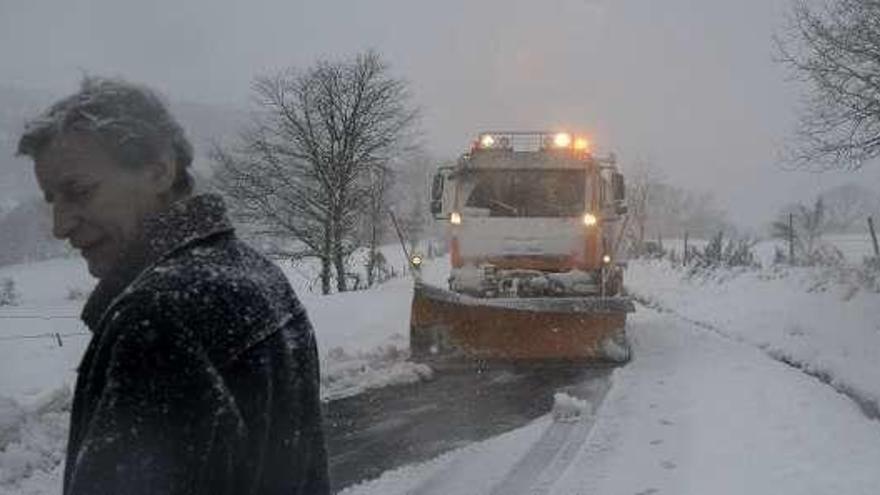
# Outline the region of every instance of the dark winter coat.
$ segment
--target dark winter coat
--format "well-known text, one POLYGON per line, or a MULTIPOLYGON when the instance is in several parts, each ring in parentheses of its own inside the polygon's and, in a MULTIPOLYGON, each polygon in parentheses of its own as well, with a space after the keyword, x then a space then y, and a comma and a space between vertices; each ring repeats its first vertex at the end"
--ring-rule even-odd
POLYGON ((140 248, 128 253, 114 274, 100 281, 83 310, 83 319, 94 334, 80 366, 73 404, 64 485, 64 495, 141 494, 328 494, 327 462, 320 415, 318 361, 314 335, 305 311, 278 267, 235 238, 220 197, 205 195, 175 203, 169 210, 147 222, 140 248))

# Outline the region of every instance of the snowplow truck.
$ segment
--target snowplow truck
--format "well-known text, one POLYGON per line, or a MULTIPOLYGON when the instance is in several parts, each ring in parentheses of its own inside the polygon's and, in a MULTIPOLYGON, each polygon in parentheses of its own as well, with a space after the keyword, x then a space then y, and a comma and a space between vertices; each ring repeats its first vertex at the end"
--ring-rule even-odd
POLYGON ((431 187, 431 210, 436 219, 445 220, 451 265, 447 288, 416 281, 411 313, 411 350, 414 360, 433 361, 455 358, 526 361, 627 361, 630 353, 625 333, 626 315, 635 310, 632 301, 622 293, 625 261, 618 252, 626 221, 625 184, 613 154, 601 159, 592 154, 588 140, 565 133, 535 132, 483 132, 454 166, 440 167, 431 187))

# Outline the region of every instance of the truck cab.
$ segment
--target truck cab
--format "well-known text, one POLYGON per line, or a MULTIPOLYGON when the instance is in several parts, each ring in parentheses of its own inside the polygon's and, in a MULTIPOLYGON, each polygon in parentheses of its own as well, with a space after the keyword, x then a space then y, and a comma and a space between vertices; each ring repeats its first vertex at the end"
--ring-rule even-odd
POLYGON ((593 155, 586 139, 566 133, 534 132, 483 132, 454 166, 440 168, 433 180, 431 209, 436 218, 446 220, 452 267, 449 289, 481 297, 510 297, 564 295, 613 295, 619 291, 624 261, 619 254, 619 241, 626 211, 624 179, 617 169, 615 156, 600 158, 593 155))

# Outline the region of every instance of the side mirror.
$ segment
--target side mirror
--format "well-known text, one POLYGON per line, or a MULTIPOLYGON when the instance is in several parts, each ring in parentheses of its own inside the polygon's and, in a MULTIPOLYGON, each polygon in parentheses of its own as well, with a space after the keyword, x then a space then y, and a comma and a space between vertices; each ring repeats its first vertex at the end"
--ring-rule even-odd
POLYGON ((431 195, 432 201, 441 200, 443 192, 444 186, 444 175, 439 172, 434 175, 432 184, 431 195))
POLYGON ((430 210, 432 215, 437 218, 442 214, 443 208, 443 198, 445 182, 445 176, 442 170, 434 175, 432 183, 431 192, 430 210))
POLYGON ((612 176, 612 190, 613 200, 616 202, 621 202, 625 201, 625 186, 624 177, 622 174, 615 172, 612 176))

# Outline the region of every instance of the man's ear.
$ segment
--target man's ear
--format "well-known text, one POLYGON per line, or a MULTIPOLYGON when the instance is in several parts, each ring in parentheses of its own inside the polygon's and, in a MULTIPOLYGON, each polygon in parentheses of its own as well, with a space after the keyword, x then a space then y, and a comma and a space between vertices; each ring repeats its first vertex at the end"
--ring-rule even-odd
POLYGON ((158 195, 163 195, 171 192, 176 176, 176 165, 174 161, 168 158, 163 158, 150 163, 146 167, 146 175, 150 188, 158 195))

